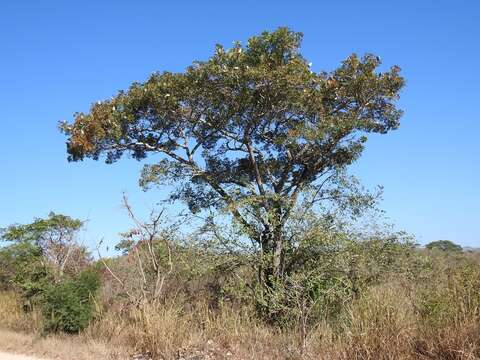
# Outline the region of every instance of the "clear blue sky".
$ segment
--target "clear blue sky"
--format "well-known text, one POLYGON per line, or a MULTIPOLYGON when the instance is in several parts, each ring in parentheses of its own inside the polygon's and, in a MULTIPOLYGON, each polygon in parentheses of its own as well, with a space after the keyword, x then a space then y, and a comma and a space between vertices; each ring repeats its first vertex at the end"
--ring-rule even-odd
POLYGON ((120 206, 122 190, 129 193, 133 203, 143 211, 162 196, 161 191, 142 193, 137 186, 140 163, 127 158, 113 165, 91 161, 69 164, 66 159, 65 138, 56 129, 57 120, 71 120, 74 111, 86 111, 92 102, 109 97, 135 80, 142 80, 155 71, 181 71, 195 59, 206 59, 211 53, 216 42, 230 46, 233 40, 245 40, 251 35, 283 25, 305 33, 303 51, 315 70, 333 70, 348 54, 371 52, 379 55, 387 66, 399 64, 407 81, 400 104, 406 112, 400 129, 388 135, 371 138, 363 157, 352 169, 368 186, 385 185, 383 208, 398 226, 416 235, 421 244, 436 239, 450 239, 467 246, 479 246, 480 199, 479 138, 480 132, 480 1, 279 1, 103 1, 1 0, 0 5, 0 166, 0 227, 16 222, 26 222, 37 216, 45 216, 51 210, 90 220, 84 239, 91 245, 101 237, 113 245, 119 232, 130 226, 120 206))

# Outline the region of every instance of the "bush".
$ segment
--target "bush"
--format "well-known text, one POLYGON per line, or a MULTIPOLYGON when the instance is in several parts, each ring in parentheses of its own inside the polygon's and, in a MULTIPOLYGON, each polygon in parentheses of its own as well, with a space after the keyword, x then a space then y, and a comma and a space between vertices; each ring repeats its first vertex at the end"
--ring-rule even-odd
POLYGON ((63 331, 69 333, 77 333, 85 328, 91 321, 94 315, 94 298, 100 284, 98 274, 92 271, 85 271, 73 278, 67 279, 60 283, 52 285, 46 288, 40 300, 42 311, 44 318, 44 331, 51 332, 63 331))
POLYGON ((34 244, 21 242, 22 243, 15 243, 0 249, 0 288, 6 290, 10 289, 15 290, 22 295, 23 299, 29 303, 39 294, 42 292, 45 286, 53 281, 52 272, 50 268, 43 260, 41 249, 34 244))

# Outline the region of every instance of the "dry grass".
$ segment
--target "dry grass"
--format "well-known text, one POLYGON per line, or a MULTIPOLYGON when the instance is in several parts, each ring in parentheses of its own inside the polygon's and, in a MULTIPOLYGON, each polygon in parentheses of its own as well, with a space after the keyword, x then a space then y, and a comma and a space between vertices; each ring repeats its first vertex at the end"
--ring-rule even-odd
POLYGON ((291 349, 297 348, 295 341, 289 334, 283 334, 259 323, 247 313, 240 313, 226 309, 214 313, 206 307, 197 307, 195 311, 185 312, 179 307, 172 305, 146 305, 145 307, 132 309, 126 314, 109 314, 99 322, 91 326, 87 331, 91 336, 100 334, 104 338, 113 343, 120 342, 129 345, 133 352, 147 354, 155 359, 168 359, 189 358, 202 359, 206 358, 217 359, 229 358, 234 359, 281 359, 291 349))
POLYGON ((90 327, 88 332, 114 343, 119 341, 130 346, 136 352, 147 353, 155 359, 321 359, 327 360, 374 359, 423 359, 468 360, 480 358, 480 320, 466 319, 437 328, 427 326, 419 316, 410 293, 399 284, 390 284, 374 288, 349 306, 335 325, 319 324, 309 335, 304 349, 300 347, 299 334, 293 329, 285 331, 260 323, 250 311, 228 308, 212 311, 206 306, 197 306, 195 310, 184 312, 180 306, 170 305, 147 306, 131 310, 121 315, 117 313, 109 314, 96 324, 90 327))
POLYGON ((396 359, 467 360, 480 359, 480 319, 474 311, 468 315, 437 327, 432 325, 419 315, 416 301, 406 289, 398 284, 390 284, 374 288, 369 292, 349 306, 341 323, 341 330, 328 347, 322 340, 316 342, 318 350, 328 348, 326 359, 336 359, 340 360, 355 359, 361 360, 372 359, 396 359))
POLYGON ((467 360, 480 359, 480 296, 478 292, 480 282, 479 269, 470 267, 461 267, 443 271, 433 271, 423 283, 397 278, 363 292, 360 297, 345 306, 340 316, 334 320, 318 323, 309 333, 304 348, 295 327, 285 330, 262 323, 248 306, 221 306, 214 310, 200 299, 194 304, 174 299, 162 304, 147 304, 135 307, 125 307, 120 304, 106 306, 103 313, 82 333, 76 336, 50 336, 30 335, 41 333, 41 317, 35 312, 25 313, 20 305, 20 299, 12 293, 0 293, 0 326, 24 333, 1 330, 0 335, 0 349, 26 352, 45 357, 76 360, 91 359, 131 359, 133 354, 143 354, 155 359, 276 359, 375 360, 380 359, 467 360))
POLYGON ((106 341, 100 340, 96 340, 87 333, 76 336, 59 335, 45 336, 41 336, 42 322, 41 317, 39 313, 34 311, 28 312, 23 311, 21 302, 18 296, 11 292, 0 292, 0 350, 9 352, 40 356, 40 357, 70 360, 115 359, 129 359, 129 352, 125 347, 120 344, 114 347, 106 341))
POLYGON ((22 309, 22 302, 19 296, 12 292, 0 292, 0 318, 1 320, 0 325, 2 328, 6 328, 14 330, 29 332, 38 332, 38 330, 42 328, 40 313, 34 311, 26 312, 22 309))
MULTIPOLYGON (((81 334, 77 336, 52 336, 44 337, 3 330, 0 334, 0 349, 10 351, 20 351, 44 357, 75 360, 94 359, 132 359, 131 354, 142 353, 156 359, 321 359, 327 360, 374 359, 424 359, 467 360, 480 359, 480 318, 463 318, 439 327, 433 327, 421 320, 416 310, 410 294, 397 283, 374 288, 349 306, 336 325, 320 324, 309 334, 305 348, 301 348, 298 334, 295 330, 284 331, 263 324, 256 319, 250 311, 226 308, 215 311, 209 310, 207 306, 197 306, 195 310, 185 311, 178 305, 148 305, 123 311, 108 312, 81 334)), ((26 321, 20 311, 7 311, 16 307, 12 294, 1 296, 0 313, 5 320, 2 324, 14 324, 14 320, 26 321)))

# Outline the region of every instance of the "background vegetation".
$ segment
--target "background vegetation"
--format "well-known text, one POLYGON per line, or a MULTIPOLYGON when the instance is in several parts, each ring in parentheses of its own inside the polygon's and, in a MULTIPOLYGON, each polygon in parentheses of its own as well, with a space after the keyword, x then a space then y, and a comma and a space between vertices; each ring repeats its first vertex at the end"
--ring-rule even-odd
MULTIPOLYGON (((9 241, 0 251, 1 271, 0 315, 3 327, 37 333, 67 332, 86 339, 95 338, 121 347, 132 354, 140 353, 160 359, 197 358, 228 358, 420 359, 474 359, 480 356, 479 330, 480 310, 480 256, 476 253, 428 246, 424 248, 416 247, 405 234, 393 234, 383 230, 368 235, 339 228, 326 230, 323 222, 316 222, 302 233, 312 246, 304 258, 304 265, 267 293, 258 290, 248 254, 219 252, 213 245, 205 246, 205 239, 198 240, 195 235, 179 236, 178 225, 153 215, 156 224, 137 220, 135 227, 125 235, 118 247, 123 255, 93 260, 88 256, 78 266, 78 258, 72 257, 68 266, 81 270, 56 277, 56 267, 30 239, 11 240, 13 227, 3 232, 3 238, 9 241), (263 315, 266 307, 271 314, 267 319, 263 315), (315 251, 315 262, 309 257, 311 251, 315 251), (152 233, 146 239, 146 229, 152 233)), ((75 239, 70 245, 80 248, 75 239)))

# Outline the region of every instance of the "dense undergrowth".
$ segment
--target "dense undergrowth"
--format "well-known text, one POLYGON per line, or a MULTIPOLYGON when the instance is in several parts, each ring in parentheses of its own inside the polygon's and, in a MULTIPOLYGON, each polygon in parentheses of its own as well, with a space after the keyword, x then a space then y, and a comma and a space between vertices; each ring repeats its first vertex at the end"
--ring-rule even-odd
POLYGON ((4 290, 0 296, 0 315, 2 326, 12 329, 43 334, 60 331, 74 333, 79 337, 93 338, 130 349, 131 353, 141 353, 156 359, 200 358, 329 359, 475 359, 480 357, 480 264, 478 253, 452 252, 435 249, 421 249, 399 239, 376 238, 353 241, 342 238, 323 239, 323 247, 316 252, 316 262, 302 267, 302 271, 295 272, 282 284, 275 285, 268 294, 255 287, 255 277, 248 265, 249 255, 218 253, 194 244, 156 240, 152 242, 135 242, 125 249, 123 255, 90 263, 79 274, 65 275, 31 295, 14 283, 15 279, 3 283, 4 290), (271 311, 267 319, 264 315, 265 306, 271 311), (154 266, 148 263, 154 260, 158 263, 154 266))

